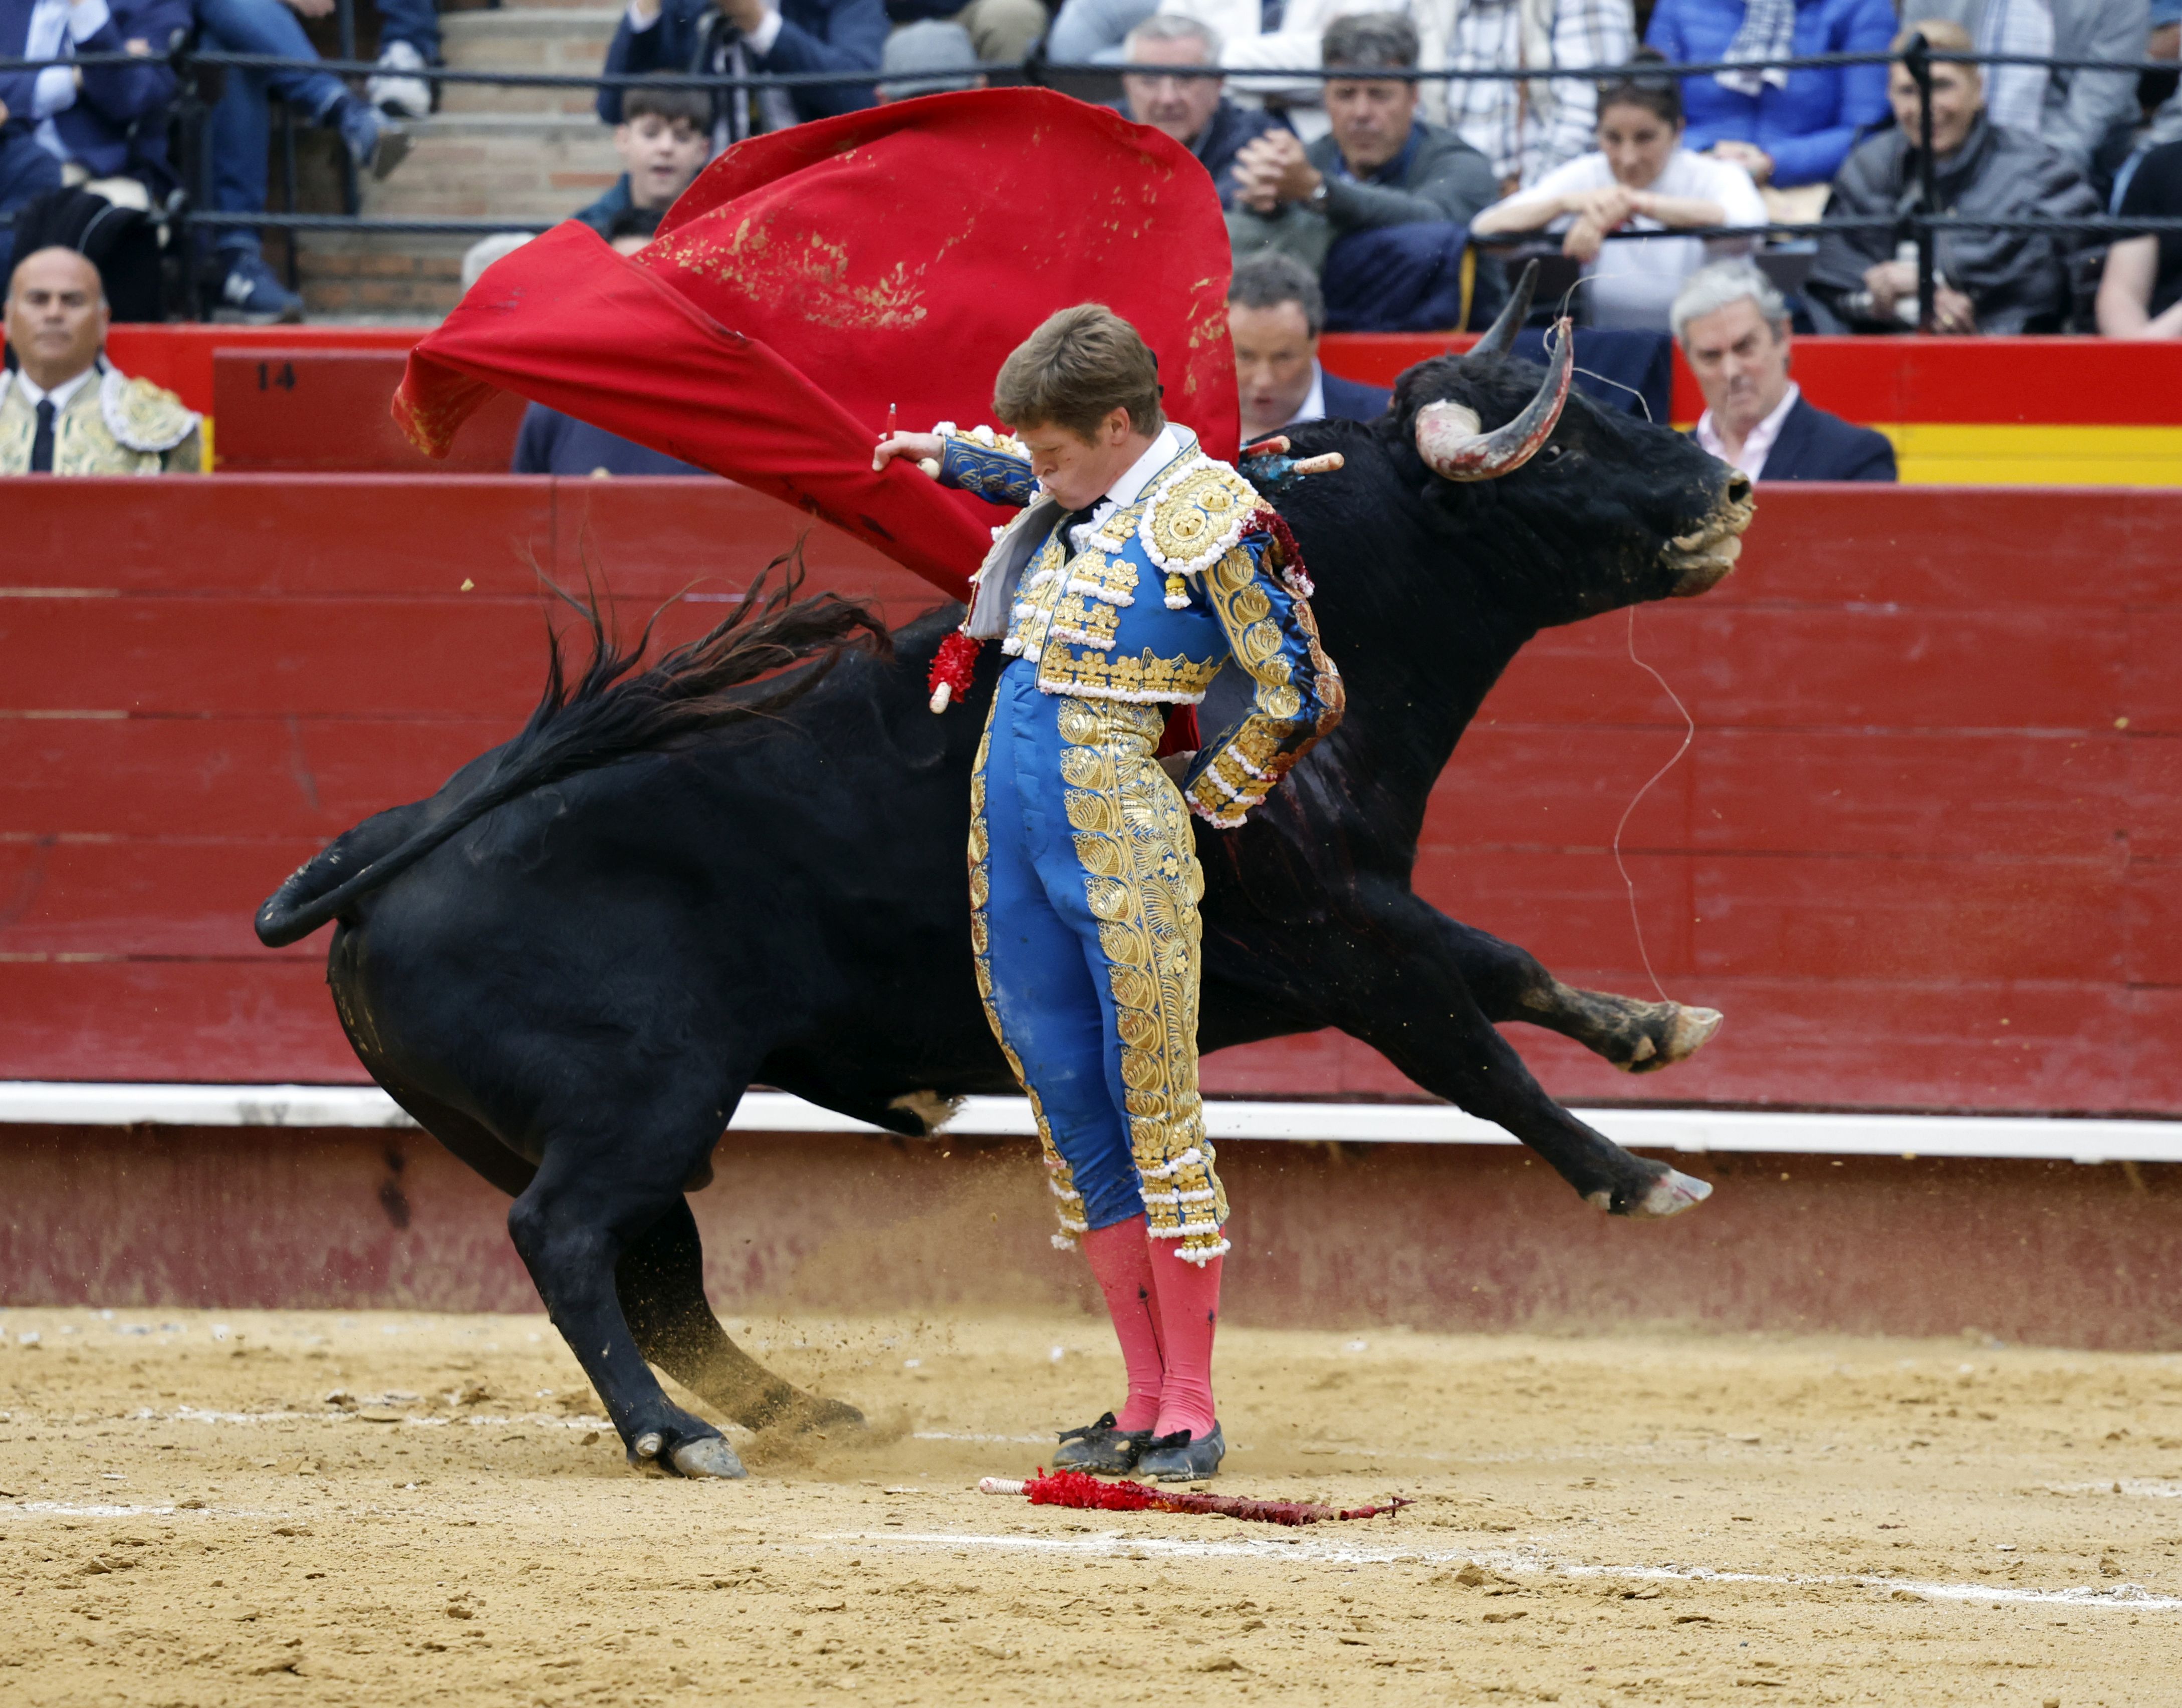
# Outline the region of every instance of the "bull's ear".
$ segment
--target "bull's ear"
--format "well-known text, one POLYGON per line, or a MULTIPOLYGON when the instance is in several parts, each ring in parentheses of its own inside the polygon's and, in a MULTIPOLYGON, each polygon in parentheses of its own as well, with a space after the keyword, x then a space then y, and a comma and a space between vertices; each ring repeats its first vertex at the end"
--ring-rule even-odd
POLYGON ((1514 338, 1529 315, 1539 269, 1537 259, 1528 262, 1498 315, 1467 354, 1506 355, 1512 347, 1514 338))

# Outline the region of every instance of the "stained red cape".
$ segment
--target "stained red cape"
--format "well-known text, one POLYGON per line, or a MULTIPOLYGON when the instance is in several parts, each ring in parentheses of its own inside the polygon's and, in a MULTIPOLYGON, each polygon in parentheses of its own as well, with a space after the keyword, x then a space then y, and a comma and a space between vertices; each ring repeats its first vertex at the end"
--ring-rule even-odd
POLYGON ((444 457, 462 421, 497 388, 508 390, 774 496, 845 530, 958 597, 983 553, 997 513, 898 463, 875 475, 869 453, 894 403, 904 430, 989 420, 993 382, 1004 358, 1050 313, 1086 300, 1104 302, 1136 325, 1159 357, 1167 412, 1223 458, 1237 447, 1238 399, 1225 316, 1230 247, 1215 188, 1196 158, 1162 134, 1053 92, 1014 89, 942 95, 885 106, 749 140, 714 161, 670 211, 650 247, 623 258, 584 225, 567 222, 491 266, 444 324, 415 346, 393 406, 395 417, 426 453, 444 457))

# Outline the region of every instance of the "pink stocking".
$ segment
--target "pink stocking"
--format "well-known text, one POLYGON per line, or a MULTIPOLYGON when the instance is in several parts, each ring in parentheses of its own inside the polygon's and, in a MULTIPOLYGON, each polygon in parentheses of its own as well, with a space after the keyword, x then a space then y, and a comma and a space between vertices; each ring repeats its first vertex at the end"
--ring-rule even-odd
POLYGON ((1154 1301, 1152 1259, 1144 1217, 1140 1215, 1080 1235, 1080 1242, 1105 1297, 1121 1347, 1127 1375, 1127 1400, 1117 1417, 1116 1427, 1127 1432, 1152 1428, 1161 1404, 1165 1365, 1160 1326, 1154 1301))
POLYGON ((1216 1420, 1210 1380, 1210 1367, 1224 1257, 1215 1257, 1199 1267, 1161 1251, 1155 1258, 1155 1295, 1166 1358, 1164 1383, 1154 1433, 1160 1437, 1187 1428, 1197 1440, 1210 1435, 1216 1420))

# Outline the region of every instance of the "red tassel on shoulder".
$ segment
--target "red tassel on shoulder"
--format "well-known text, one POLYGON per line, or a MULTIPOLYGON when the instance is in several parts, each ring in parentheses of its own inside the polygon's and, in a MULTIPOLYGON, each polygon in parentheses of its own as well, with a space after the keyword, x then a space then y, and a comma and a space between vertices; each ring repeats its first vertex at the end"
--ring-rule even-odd
POLYGON ((975 666, 983 642, 958 629, 944 637, 933 662, 928 682, 931 690, 930 710, 936 714, 944 712, 951 702, 966 696, 972 685, 975 666))

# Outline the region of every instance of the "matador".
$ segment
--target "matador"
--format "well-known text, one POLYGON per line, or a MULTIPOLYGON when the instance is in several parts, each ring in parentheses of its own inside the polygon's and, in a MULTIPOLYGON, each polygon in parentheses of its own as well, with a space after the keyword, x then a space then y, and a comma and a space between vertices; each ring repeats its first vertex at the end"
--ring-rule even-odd
POLYGON ((1198 1077, 1201 877, 1190 817, 1232 829, 1342 714, 1342 680, 1321 646, 1292 538, 1253 486, 1163 416, 1155 357, 1133 326, 1104 307, 1088 303, 1055 314, 1009 358, 997 380, 993 411, 1013 432, 951 424, 883 440, 874 462, 909 454, 939 481, 1024 510, 997 538, 976 578, 968 618, 935 665, 936 706, 966 690, 978 641, 1000 639, 1005 656, 973 771, 968 856, 975 970, 988 1018, 1035 1115, 1066 1245, 1081 1245, 1107 1303, 1127 1372, 1121 1410, 1062 1434, 1055 1467, 1183 1482, 1214 1474, 1226 1450, 1210 1383, 1229 1210, 1205 1128, 1198 1077), (1192 753, 1156 757, 1171 708, 1197 705, 1231 663, 1252 680, 1249 712, 1192 753))

